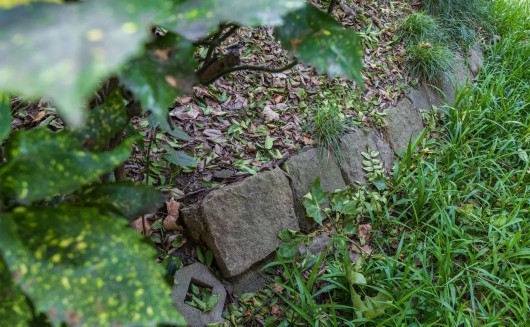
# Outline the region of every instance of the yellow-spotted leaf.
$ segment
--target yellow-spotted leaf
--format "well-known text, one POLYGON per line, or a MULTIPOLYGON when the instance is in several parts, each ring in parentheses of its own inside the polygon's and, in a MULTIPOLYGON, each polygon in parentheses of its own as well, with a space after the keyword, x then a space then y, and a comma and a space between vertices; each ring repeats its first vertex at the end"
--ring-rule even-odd
POLYGON ((120 67, 129 57, 137 52, 149 35, 149 31, 146 27, 155 15, 155 11, 162 10, 167 1, 113 0, 91 0, 81 2, 58 4, 38 2, 25 6, 18 6, 8 10, 0 10, 0 89, 16 94, 34 98, 44 96, 55 102, 61 115, 69 124, 79 125, 84 121, 83 108, 86 100, 90 98, 101 80, 120 67))
POLYGON ((4 139, 8 136, 11 130, 11 123, 12 119, 11 112, 10 97, 6 94, 0 93, 0 145, 4 139))
POLYGON ((55 195, 69 193, 97 179, 101 175, 114 169, 129 157, 131 152, 131 141, 127 141, 118 147, 110 151, 98 153, 94 153, 83 149, 75 137, 68 131, 54 133, 43 128, 26 131, 20 131, 14 134, 5 147, 7 156, 7 163, 0 167, 0 196, 13 199, 23 204, 49 198, 55 195))
MULTIPOLYGON (((149 45, 147 50, 143 55, 132 60, 123 67, 119 75, 120 79, 141 103, 144 110, 150 112, 157 124, 165 131, 173 132, 168 122, 168 109, 174 102, 176 97, 186 92, 191 93, 193 85, 197 82, 195 71, 197 64, 194 55, 196 49, 193 43, 173 33, 168 33, 149 45)), ((180 138, 190 138, 185 132, 178 130, 176 135, 180 138)))
POLYGON ((70 326, 154 326, 162 323, 178 325, 184 325, 185 321, 172 305, 169 289, 163 278, 163 269, 153 261, 155 251, 143 242, 140 234, 126 227, 127 221, 123 219, 101 215, 97 209, 91 208, 60 206, 55 208, 19 208, 10 213, 0 213, 0 253, 9 269, 14 283, 19 287, 32 299, 36 311, 46 314, 54 326, 64 323, 70 326))
POLYGON ((23 327, 28 326, 28 322, 32 317, 32 311, 29 306, 26 298, 18 286, 14 285, 11 278, 11 274, 0 256, 0 321, 2 325, 16 327, 23 327))
POLYGON ((116 182, 118 183, 100 184, 96 184, 85 188, 73 194, 68 200, 78 206, 86 206, 97 207, 102 212, 117 214, 121 216, 129 218, 130 220, 144 214, 154 212, 163 205, 166 198, 163 194, 151 187, 144 184, 129 182, 116 182))
POLYGON ((291 13, 284 18, 285 23, 277 29, 278 35, 284 47, 296 54, 299 59, 315 67, 318 72, 327 74, 333 77, 339 76, 351 78, 361 82, 362 53, 362 49, 359 38, 355 31, 351 29, 346 29, 339 23, 330 16, 309 3, 306 7, 298 11, 291 13))
POLYGON ((216 29, 220 23, 232 22, 237 24, 250 26, 257 25, 275 26, 279 25, 283 22, 282 16, 294 10, 299 9, 305 5, 305 0, 194 0, 181 0, 175 2, 173 10, 174 15, 160 17, 158 23, 166 28, 191 40, 196 40, 202 37, 216 29))

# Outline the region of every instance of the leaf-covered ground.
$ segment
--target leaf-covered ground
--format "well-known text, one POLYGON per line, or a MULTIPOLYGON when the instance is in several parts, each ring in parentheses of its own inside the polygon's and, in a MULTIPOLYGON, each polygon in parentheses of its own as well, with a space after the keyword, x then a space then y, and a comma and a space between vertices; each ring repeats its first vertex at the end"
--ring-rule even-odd
MULTIPOLYGON (((191 141, 168 140, 161 132, 156 136, 151 157, 151 176, 154 183, 172 188, 179 188, 175 191, 182 196, 209 189, 221 183, 234 182, 254 173, 273 167, 304 147, 319 145, 313 134, 315 112, 332 102, 341 106, 348 127, 358 127, 380 125, 384 111, 399 99, 408 82, 403 70, 404 47, 395 39, 394 33, 399 19, 412 10, 409 4, 381 1, 344 1, 335 8, 333 15, 345 26, 359 31, 364 49, 363 69, 362 74, 364 87, 352 81, 337 78, 333 79, 317 74, 314 69, 300 64, 282 73, 236 72, 222 78, 209 86, 196 86, 192 95, 177 99, 170 115, 174 125, 183 129, 191 136, 191 141), (196 159, 198 166, 183 169, 178 174, 175 166, 168 167, 167 162, 160 156, 165 153, 161 144, 168 144, 196 159)), ((274 36, 272 29, 260 28, 241 28, 237 33, 225 41, 220 50, 221 54, 237 51, 241 54, 242 64, 278 67, 285 65, 290 59, 274 36)), ((137 156, 138 160, 131 160, 129 167, 131 176, 138 180, 145 179, 145 151, 140 151, 137 156)), ((138 121, 139 126, 147 126, 147 121, 138 121)), ((146 131, 148 140, 153 131, 146 131)), ((198 57, 206 55, 204 50, 198 57)))

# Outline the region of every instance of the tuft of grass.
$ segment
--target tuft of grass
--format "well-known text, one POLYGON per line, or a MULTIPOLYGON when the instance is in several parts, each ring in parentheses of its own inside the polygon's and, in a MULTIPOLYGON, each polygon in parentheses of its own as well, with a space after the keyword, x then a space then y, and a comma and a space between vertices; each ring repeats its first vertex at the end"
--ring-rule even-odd
POLYGON ((447 35, 454 41, 463 46, 471 45, 476 40, 478 36, 475 29, 479 24, 489 28, 487 9, 491 1, 483 0, 424 0, 422 3, 423 9, 429 14, 438 18, 447 35))
POLYGON ((346 124, 344 115, 339 104, 334 101, 323 100, 322 107, 316 110, 314 119, 313 128, 314 137, 317 142, 319 155, 323 158, 331 152, 335 154, 338 159, 342 159, 340 148, 340 138, 344 132, 346 124))
POLYGON ((437 83, 444 76, 451 74, 454 61, 456 57, 453 51, 443 45, 437 44, 432 44, 428 42, 419 42, 419 43, 409 45, 406 51, 405 58, 409 73, 411 77, 420 79, 430 83, 437 83))
POLYGON ((406 17, 400 25, 397 34, 399 38, 407 43, 419 43, 423 40, 428 40, 434 42, 440 42, 445 37, 435 18, 425 13, 417 12, 406 17))

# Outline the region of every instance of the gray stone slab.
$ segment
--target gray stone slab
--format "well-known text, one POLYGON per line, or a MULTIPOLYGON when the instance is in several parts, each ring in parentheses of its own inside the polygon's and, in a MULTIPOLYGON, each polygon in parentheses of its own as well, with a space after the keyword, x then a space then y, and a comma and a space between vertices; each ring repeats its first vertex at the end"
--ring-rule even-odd
POLYGON ((306 217, 305 209, 302 203, 302 198, 310 191, 311 185, 316 178, 320 177, 321 188, 325 191, 330 192, 338 189, 342 189, 346 187, 340 168, 334 155, 328 157, 322 158, 318 155, 317 149, 310 149, 294 156, 288 159, 285 164, 285 168, 290 178, 290 184, 292 189, 294 201, 294 208, 301 229, 308 230, 316 225, 314 221, 306 217))
POLYGON ((384 164, 385 169, 389 170, 393 162, 393 153, 390 146, 377 131, 373 130, 366 132, 361 130, 357 130, 343 136, 341 139, 340 148, 345 159, 340 164, 343 175, 343 177, 347 184, 354 185, 358 182, 366 183, 365 173, 363 169, 361 152, 365 152, 369 149, 372 150, 376 150, 380 152, 381 159, 384 164))
POLYGON ((186 318, 189 326, 194 327, 202 327, 210 323, 219 322, 223 322, 222 314, 226 297, 226 291, 223 284, 214 276, 206 266, 200 263, 194 263, 175 272, 175 284, 172 288, 171 295, 173 302, 178 311, 186 318), (219 299, 215 307, 208 312, 204 312, 185 303, 185 298, 191 282, 204 287, 208 287, 212 289, 212 294, 219 294, 219 299))
POLYGON ((262 270, 263 267, 270 262, 275 258, 275 254, 271 254, 265 259, 255 264, 250 268, 243 273, 228 279, 227 280, 233 292, 239 296, 245 293, 255 292, 269 284, 273 283, 274 281, 269 275, 265 274, 262 270))
POLYGON ((454 62, 453 71, 451 75, 447 77, 442 78, 441 86, 441 90, 445 96, 444 100, 444 104, 446 103, 450 105, 453 105, 456 95, 457 90, 464 86, 468 84, 471 79, 473 78, 464 59, 459 55, 457 54, 456 60, 454 62))
POLYGON ((407 98, 403 98, 395 107, 388 110, 388 113, 386 118, 387 132, 388 137, 394 151, 406 151, 409 141, 410 140, 414 141, 424 129, 423 121, 420 113, 418 109, 414 108, 411 101, 407 98))
POLYGON ((187 230, 189 236, 196 242, 200 242, 202 236, 205 232, 205 228, 200 207, 200 204, 193 204, 188 206, 181 208, 179 214, 182 218, 186 227, 186 232, 187 230))
POLYGON ((482 68, 483 66, 484 56, 482 47, 477 44, 470 48, 468 62, 469 68, 472 74, 476 77, 482 68))
POLYGON ((255 263, 263 259, 275 250, 279 244, 278 232, 284 229, 299 230, 298 221, 294 212, 293 196, 288 179, 280 168, 270 171, 266 171, 250 177, 240 182, 229 185, 224 188, 209 193, 203 201, 201 206, 205 231, 202 239, 212 251, 219 266, 225 277, 231 277, 242 273, 255 263))

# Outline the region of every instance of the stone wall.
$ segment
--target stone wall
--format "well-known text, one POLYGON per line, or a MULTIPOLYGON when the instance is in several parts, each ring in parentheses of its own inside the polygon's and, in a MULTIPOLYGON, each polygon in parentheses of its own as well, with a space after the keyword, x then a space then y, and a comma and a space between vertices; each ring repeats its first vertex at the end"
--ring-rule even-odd
POLYGON ((251 267, 274 252, 279 243, 277 233, 283 229, 300 230, 308 230, 314 226, 306 217, 301 201, 302 197, 309 192, 310 186, 314 179, 320 176, 322 186, 327 192, 365 181, 360 152, 365 151, 368 147, 381 153, 381 158, 387 170, 391 168, 395 151, 406 150, 409 141, 417 138, 424 128, 421 111, 432 110, 434 106, 440 106, 446 103, 454 103, 456 89, 472 80, 482 66, 482 53, 479 48, 473 48, 467 58, 455 62, 454 78, 444 78, 438 89, 432 86, 421 84, 410 92, 394 107, 389 109, 384 130, 357 130, 342 137, 340 147, 345 159, 338 162, 334 156, 320 159, 315 148, 309 149, 288 159, 283 170, 279 168, 263 172, 209 193, 203 201, 182 209, 181 216, 192 238, 196 241, 205 243, 212 251, 216 261, 224 276, 233 280, 241 280, 247 270, 254 271, 251 267))

